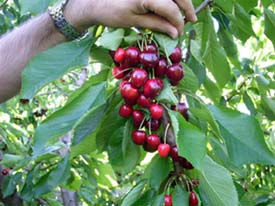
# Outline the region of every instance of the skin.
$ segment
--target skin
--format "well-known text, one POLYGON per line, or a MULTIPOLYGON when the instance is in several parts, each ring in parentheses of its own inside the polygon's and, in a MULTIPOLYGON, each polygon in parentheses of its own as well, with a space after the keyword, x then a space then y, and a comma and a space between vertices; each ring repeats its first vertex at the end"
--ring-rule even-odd
MULTIPOLYGON (((197 20, 191 0, 114 0, 70 0, 66 6, 64 12, 67 21, 79 31, 83 31, 91 26, 100 24, 112 27, 138 27, 147 28, 165 33, 175 38, 182 33, 184 24, 183 16, 181 11, 183 11, 187 20, 193 22, 197 20)), ((65 37, 56 29, 51 18, 47 12, 22 25, 4 36, 0 40, 0 103, 5 101, 17 94, 19 92, 21 83, 21 74, 30 59, 34 56, 56 45, 66 41, 65 37)))

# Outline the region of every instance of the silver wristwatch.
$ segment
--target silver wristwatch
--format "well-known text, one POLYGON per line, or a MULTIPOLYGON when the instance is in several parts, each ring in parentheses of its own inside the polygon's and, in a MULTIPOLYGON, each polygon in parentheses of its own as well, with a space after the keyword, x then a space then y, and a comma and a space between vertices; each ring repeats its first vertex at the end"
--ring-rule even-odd
POLYGON ((68 23, 65 17, 63 12, 65 7, 69 0, 64 0, 58 5, 57 6, 50 9, 48 11, 50 15, 53 20, 56 27, 59 31, 61 33, 69 40, 74 40, 82 37, 88 32, 86 31, 82 32, 78 32, 73 26, 68 23))

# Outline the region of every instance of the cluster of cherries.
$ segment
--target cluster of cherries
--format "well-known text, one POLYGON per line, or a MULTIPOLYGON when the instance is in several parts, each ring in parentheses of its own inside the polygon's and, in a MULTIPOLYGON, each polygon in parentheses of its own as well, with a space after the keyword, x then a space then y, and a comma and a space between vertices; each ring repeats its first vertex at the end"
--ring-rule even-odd
MULTIPOLYGON (((195 192, 191 191, 189 197, 189 206, 197 206, 198 204, 198 199, 195 192)), ((165 197, 164 202, 165 206, 172 206, 173 204, 172 200, 172 196, 170 195, 165 195, 165 197)))
MULTIPOLYGON (((145 151, 152 152, 158 151, 158 154, 162 157, 167 157, 170 155, 173 161, 178 162, 186 169, 193 169, 193 165, 184 158, 178 155, 178 150, 176 146, 171 147, 170 145, 166 143, 166 131, 163 139, 157 133, 152 134, 151 131, 157 131, 161 125, 161 120, 164 110, 163 106, 157 101, 157 97, 163 89, 163 78, 167 78, 172 86, 176 86, 184 76, 184 70, 180 63, 182 56, 182 52, 180 48, 176 46, 168 59, 161 55, 159 55, 158 47, 152 43, 144 46, 141 50, 137 47, 130 47, 125 49, 119 48, 115 51, 110 53, 114 61, 115 65, 112 71, 114 78, 121 80, 119 87, 120 93, 125 103, 121 105, 119 111, 120 116, 127 118, 132 117, 135 129, 132 133, 132 140, 137 145, 142 145, 145 151), (145 128, 150 131, 148 136, 147 134, 145 128)), ((188 109, 185 103, 180 103, 177 105, 172 105, 170 109, 180 112, 188 121, 188 109)), ((172 205, 172 199, 168 201, 170 195, 165 195, 165 205, 172 205)), ((196 206, 197 204, 190 203, 190 206, 196 206)))

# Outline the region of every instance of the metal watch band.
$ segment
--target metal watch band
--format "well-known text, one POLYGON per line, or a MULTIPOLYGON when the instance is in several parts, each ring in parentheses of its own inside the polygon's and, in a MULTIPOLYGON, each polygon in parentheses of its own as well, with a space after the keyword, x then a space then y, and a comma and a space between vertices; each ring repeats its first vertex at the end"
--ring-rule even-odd
POLYGON ((87 32, 88 31, 81 32, 81 33, 76 30, 73 26, 68 23, 63 13, 65 7, 69 0, 65 0, 55 7, 48 10, 48 11, 50 15, 53 20, 56 27, 59 31, 61 33, 69 40, 75 40, 75 39, 83 37, 87 32))

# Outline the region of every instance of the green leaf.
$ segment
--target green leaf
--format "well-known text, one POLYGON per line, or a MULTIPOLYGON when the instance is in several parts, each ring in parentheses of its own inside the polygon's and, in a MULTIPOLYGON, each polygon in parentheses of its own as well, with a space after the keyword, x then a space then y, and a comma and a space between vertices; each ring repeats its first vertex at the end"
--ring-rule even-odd
POLYGON ((4 177, 2 181, 3 181, 2 184, 2 194, 4 198, 13 194, 16 190, 16 186, 21 180, 22 182, 22 173, 17 173, 14 175, 9 175, 4 177))
POLYGON ((59 162, 57 166, 50 172, 44 176, 35 184, 33 189, 35 193, 35 197, 38 197, 44 194, 51 192, 54 188, 63 183, 67 180, 70 174, 70 164, 68 156, 67 156, 60 162, 59 162))
POLYGON ((127 193, 122 202, 121 206, 129 206, 131 205, 138 200, 141 195, 142 191, 143 191, 146 184, 146 180, 145 182, 144 180, 140 182, 127 193))
POLYGON ((156 191, 154 190, 149 190, 146 192, 133 204, 130 206, 148 206, 152 204, 149 204, 153 201, 152 200, 156 195, 156 191))
POLYGON ((162 34, 158 33, 154 33, 154 37, 158 43, 159 45, 161 50, 165 52, 167 58, 173 51, 174 49, 178 44, 178 40, 177 39, 173 39, 171 38, 167 35, 162 34))
POLYGON ((125 33, 124 29, 116 29, 112 31, 107 30, 105 31, 104 32, 100 38, 98 39, 97 44, 107 49, 112 50, 116 50, 118 48, 122 41, 124 37, 124 33, 125 33))
POLYGON ((204 159, 203 163, 203 167, 202 165, 203 170, 199 173, 199 179, 200 183, 199 187, 200 193, 202 193, 204 198, 201 200, 203 201, 205 205, 218 206, 238 206, 238 196, 230 174, 225 168, 221 166, 216 163, 210 158, 208 156, 204 159))
POLYGON ((232 162, 237 166, 242 166, 243 164, 256 163, 271 164, 275 164, 274 156, 269 150, 265 142, 263 133, 259 124, 257 120, 253 116, 249 116, 233 110, 222 107, 211 106, 210 109, 212 113, 219 125, 222 137, 224 138, 229 155, 232 162))
POLYGON ((272 42, 275 49, 275 15, 273 11, 272 13, 272 11, 268 9, 264 9, 265 23, 265 34, 272 42))
POLYGON ((229 19, 231 20, 230 25, 230 27, 233 32, 237 38, 238 38, 244 43, 252 36, 256 37, 256 35, 253 30, 252 28, 252 24, 250 16, 244 9, 244 8, 237 3, 234 6, 234 14, 232 15, 228 15, 229 19))
POLYGON ((177 185, 176 186, 174 190, 172 195, 173 201, 173 206, 189 206, 189 192, 188 192, 181 187, 183 186, 177 185))
POLYGON ((1 162, 1 165, 5 165, 7 167, 11 167, 15 166, 18 162, 24 159, 25 157, 21 155, 6 154, 5 153, 1 162))
POLYGON ((272 121, 274 121, 275 119, 275 101, 273 99, 263 96, 261 98, 261 105, 263 109, 264 114, 272 121))
MULTIPOLYGON (((94 107, 80 119, 74 128, 74 137, 72 145, 76 145, 81 143, 85 138, 96 130, 104 114, 106 109, 106 105, 104 104, 106 100, 102 100, 104 101, 101 101, 101 105, 94 107)), ((104 93, 103 95, 100 96, 104 96, 104 93)))
POLYGON ((148 179, 150 186, 156 190, 159 190, 159 188, 164 180, 166 179, 171 170, 171 166, 168 158, 162 158, 158 155, 156 155, 151 161, 147 167, 145 171, 145 172, 144 176, 148 179))
POLYGON ((86 89, 80 94, 73 99, 61 109, 54 113, 43 122, 36 130, 34 138, 34 155, 39 155, 43 153, 43 149, 46 147, 48 142, 69 132, 77 122, 82 115, 90 108, 98 104, 98 98, 101 99, 101 95, 105 88, 105 82, 100 84, 96 85, 86 89))
POLYGON ((109 53, 109 50, 102 47, 99 47, 95 45, 91 48, 90 59, 91 57, 91 63, 100 63, 105 65, 110 66, 113 64, 113 61, 109 53))
POLYGON ((182 79, 177 87, 179 90, 184 92, 186 91, 194 93, 199 89, 199 84, 198 79, 194 73, 193 72, 191 68, 185 64, 184 65, 185 70, 184 74, 184 78, 182 79))
POLYGON ((219 87, 212 81, 207 77, 205 80, 204 84, 203 84, 205 88, 206 95, 215 103, 218 104, 220 102, 221 96, 221 91, 219 87))
POLYGON ((237 0, 237 1, 240 5, 241 6, 247 11, 249 11, 253 8, 257 6, 258 2, 258 0, 249 0, 251 1, 243 0, 237 0))
POLYGON ((225 12, 230 13, 231 13, 233 7, 233 3, 232 0, 215 0, 215 4, 216 4, 224 10, 225 12))
POLYGON ((40 54, 31 60, 23 72, 22 88, 20 94, 22 99, 31 99, 35 94, 38 91, 44 86, 49 83, 61 77, 73 67, 77 67, 86 66, 88 63, 89 53, 90 47, 93 43, 91 38, 87 38, 81 41, 75 41, 59 45, 40 54))
POLYGON ((34 15, 39 14, 45 11, 48 7, 50 3, 50 0, 38 0, 40 1, 34 0, 36 1, 30 0, 19 0, 19 1, 21 8, 21 13, 24 14, 29 12, 34 15))
POLYGON ((164 85, 162 90, 160 94, 157 97, 157 101, 165 103, 170 103, 168 104, 176 105, 178 104, 178 100, 174 94, 171 88, 171 86, 167 79, 164 79, 163 81, 163 85, 164 85))
POLYGON ((248 94, 247 92, 244 92, 243 96, 243 100, 248 110, 250 111, 251 115, 255 116, 258 112, 254 105, 254 104, 251 98, 248 94))
POLYGON ((128 120, 125 125, 124 129, 122 145, 122 149, 123 157, 125 158, 128 152, 126 152, 134 146, 134 144, 132 140, 132 131, 134 130, 133 126, 133 122, 130 120, 128 120))
POLYGON ((217 35, 216 35, 212 19, 211 18, 211 14, 208 14, 209 23, 210 31, 207 43, 205 52, 203 55, 203 59, 206 66, 212 74, 214 77, 216 81, 221 88, 231 79, 230 68, 229 64, 226 57, 225 51, 221 48, 219 43, 217 39, 217 35))
POLYGON ((186 121, 179 112, 169 111, 168 112, 170 117, 172 117, 171 119, 174 130, 174 132, 176 136, 176 141, 178 148, 179 154, 187 159, 196 169, 201 170, 202 162, 203 161, 206 154, 206 137, 204 133, 203 133, 197 128, 191 124, 186 121), (176 128, 178 124, 179 128, 176 128), (176 120, 177 122, 174 121, 176 120))

